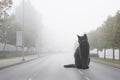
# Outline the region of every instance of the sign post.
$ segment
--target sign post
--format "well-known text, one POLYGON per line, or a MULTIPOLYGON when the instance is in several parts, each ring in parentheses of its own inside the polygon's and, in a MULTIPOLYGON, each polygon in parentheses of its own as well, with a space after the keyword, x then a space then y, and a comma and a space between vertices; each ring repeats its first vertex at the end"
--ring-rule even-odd
POLYGON ((23 51, 22 60, 24 61, 25 60, 24 57, 24 44, 23 40, 24 42, 23 37, 23 31, 16 31, 16 46, 18 47, 22 47, 23 51))

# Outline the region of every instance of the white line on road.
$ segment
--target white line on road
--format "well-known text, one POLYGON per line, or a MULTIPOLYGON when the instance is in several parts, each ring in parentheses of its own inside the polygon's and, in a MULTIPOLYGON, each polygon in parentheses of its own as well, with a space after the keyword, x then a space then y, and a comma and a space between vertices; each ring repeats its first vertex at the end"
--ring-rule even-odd
POLYGON ((86 80, 91 80, 87 77, 85 77, 86 80))
MULTIPOLYGON (((84 73, 82 71, 78 70, 79 73, 84 75, 84 73)), ((85 76, 85 80, 89 80, 91 79, 85 76)))
POLYGON ((82 71, 78 70, 80 72, 78 73, 84 74, 82 71))
MULTIPOLYGON (((118 70, 120 71, 120 68, 115 67, 107 64, 101 63, 99 63, 97 64, 101 64, 105 66, 108 66, 113 69, 118 70)), ((95 63, 96 63, 96 62, 95 61, 95 63)))
POLYGON ((119 70, 120 72, 120 69, 116 67, 110 66, 108 66, 116 70, 119 70))
POLYGON ((30 80, 32 80, 32 78, 27 79, 30 80))

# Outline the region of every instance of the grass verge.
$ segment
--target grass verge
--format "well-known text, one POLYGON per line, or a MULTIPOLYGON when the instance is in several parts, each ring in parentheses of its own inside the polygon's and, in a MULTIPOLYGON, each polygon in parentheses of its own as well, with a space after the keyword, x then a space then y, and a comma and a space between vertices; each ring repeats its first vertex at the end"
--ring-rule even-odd
MULTIPOLYGON (((22 58, 24 56, 10 56, 8 57, 0 57, 0 60, 10 59, 17 58, 22 58)), ((30 55, 25 55, 24 57, 37 55, 38 54, 32 54, 30 55)))

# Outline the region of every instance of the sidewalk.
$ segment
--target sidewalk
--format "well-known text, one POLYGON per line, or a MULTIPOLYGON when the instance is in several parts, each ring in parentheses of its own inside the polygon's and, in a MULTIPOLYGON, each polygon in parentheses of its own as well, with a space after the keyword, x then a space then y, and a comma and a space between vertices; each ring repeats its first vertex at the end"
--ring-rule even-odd
POLYGON ((38 58, 40 57, 37 55, 30 55, 32 56, 28 56, 24 57, 25 61, 22 60, 22 57, 18 57, 9 59, 6 59, 0 60, 0 70, 6 68, 19 64, 27 62, 38 58))
POLYGON ((117 64, 109 62, 99 60, 93 59, 91 60, 94 62, 96 62, 107 65, 120 69, 120 64, 117 64))

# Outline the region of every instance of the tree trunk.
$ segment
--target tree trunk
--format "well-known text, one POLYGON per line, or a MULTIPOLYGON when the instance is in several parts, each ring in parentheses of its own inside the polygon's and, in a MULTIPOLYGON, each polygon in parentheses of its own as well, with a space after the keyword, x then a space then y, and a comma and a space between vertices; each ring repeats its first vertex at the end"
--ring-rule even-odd
POLYGON ((119 61, 120 59, 120 48, 119 50, 119 61))
POLYGON ((4 57, 6 57, 6 52, 5 52, 6 44, 6 39, 5 42, 3 44, 3 50, 5 53, 4 53, 4 57))
POLYGON ((115 60, 115 51, 113 47, 113 60, 115 60))
POLYGON ((97 57, 99 57, 99 50, 97 48, 97 57))
POLYGON ((106 59, 106 49, 104 49, 104 59, 106 59))

